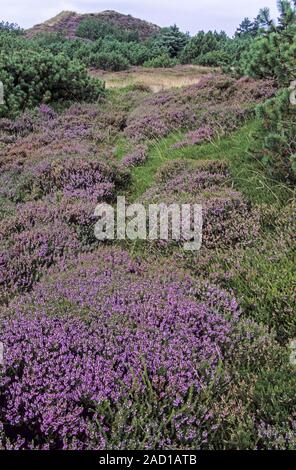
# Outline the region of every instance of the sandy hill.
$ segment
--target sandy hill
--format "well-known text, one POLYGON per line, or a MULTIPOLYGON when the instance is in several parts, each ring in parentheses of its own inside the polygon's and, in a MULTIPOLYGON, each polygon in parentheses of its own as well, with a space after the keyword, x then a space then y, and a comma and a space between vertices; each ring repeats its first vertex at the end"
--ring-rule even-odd
POLYGON ((139 37, 143 40, 148 38, 156 33, 160 30, 159 26, 153 24, 143 20, 135 18, 130 15, 125 15, 114 11, 108 10, 100 13, 80 14, 69 11, 64 11, 53 18, 41 24, 36 25, 29 29, 27 32, 28 37, 32 37, 40 33, 53 33, 60 32, 64 33, 67 37, 74 38, 78 25, 85 19, 91 17, 99 18, 120 28, 126 30, 138 31, 139 37))

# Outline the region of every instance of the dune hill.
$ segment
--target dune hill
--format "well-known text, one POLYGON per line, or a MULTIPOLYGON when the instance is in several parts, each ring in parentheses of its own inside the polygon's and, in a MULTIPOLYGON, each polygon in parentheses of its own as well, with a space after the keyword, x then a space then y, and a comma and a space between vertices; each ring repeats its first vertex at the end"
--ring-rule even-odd
POLYGON ((122 14, 115 11, 108 10, 98 13, 80 14, 70 11, 63 11, 56 16, 43 23, 38 24, 27 30, 27 37, 33 37, 41 33, 56 33, 60 32, 65 34, 68 38, 74 38, 76 34, 76 30, 80 23, 87 18, 92 17, 99 18, 107 22, 124 30, 138 31, 140 39, 144 40, 160 31, 160 27, 156 25, 129 15, 122 14))

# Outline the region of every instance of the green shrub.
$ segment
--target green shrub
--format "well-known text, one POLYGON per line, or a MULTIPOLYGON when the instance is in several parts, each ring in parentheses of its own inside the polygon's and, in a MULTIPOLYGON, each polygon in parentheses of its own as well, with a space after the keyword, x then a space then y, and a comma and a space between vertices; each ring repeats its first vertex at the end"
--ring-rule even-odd
POLYGON ((244 310, 248 315, 254 318, 257 322, 261 322, 276 330, 278 339, 285 342, 289 338, 296 336, 295 303, 291 287, 295 281, 295 257, 292 249, 288 250, 285 254, 266 246, 266 250, 270 249, 270 253, 258 253, 257 248, 247 251, 241 261, 241 273, 233 278, 232 285, 235 290, 239 292, 244 310))
POLYGON ((18 50, 10 53, 1 52, 0 57, 0 80, 4 83, 5 103, 0 109, 0 116, 15 116, 20 112, 27 108, 32 108, 41 103, 72 100, 91 100, 96 99, 102 94, 104 86, 101 81, 88 77, 86 68, 76 61, 72 61, 63 54, 54 55, 47 52, 39 52, 28 50, 26 52, 18 50))
POLYGON ((23 33, 23 31, 16 23, 12 23, 1 21, 0 22, 0 34, 4 33, 2 32, 7 32, 19 35, 23 33))
POLYGON ((215 51, 208 52, 205 54, 201 55, 195 60, 194 61, 195 64, 205 66, 211 66, 215 67, 224 66, 228 64, 229 64, 230 60, 231 60, 229 55, 223 50, 217 50, 215 51))
POLYGON ((183 64, 190 63, 199 63, 199 58, 207 54, 217 52, 223 49, 225 44, 228 40, 226 33, 223 32, 219 33, 210 31, 206 33, 204 31, 200 31, 196 36, 192 37, 183 50, 180 59, 183 64))
POLYGON ((176 59, 171 58, 168 54, 164 53, 164 54, 158 56, 146 61, 144 64, 145 67, 160 68, 166 68, 173 67, 178 64, 178 60, 176 59))
POLYGON ((81 22, 76 30, 76 35, 79 37, 91 40, 95 40, 109 36, 111 36, 119 40, 128 42, 131 41, 135 41, 139 40, 139 35, 137 31, 133 31, 119 28, 99 18, 87 18, 81 22))
POLYGON ((265 147, 266 151, 261 155, 262 162, 266 165, 273 177, 284 179, 293 182, 296 180, 296 169, 295 165, 296 143, 295 139, 296 131, 296 106, 290 103, 290 92, 287 88, 279 91, 275 97, 269 100, 258 108, 258 116, 262 119, 263 125, 262 132, 264 136, 265 147))
MULTIPOLYGON (((154 38, 150 42, 150 46, 152 50, 157 51, 156 55, 159 55, 160 52, 167 55, 172 58, 178 57, 188 42, 189 40, 189 34, 183 33, 175 24, 174 26, 163 28, 161 32, 154 38)), ((152 54, 155 55, 155 51, 154 53, 152 54)))
POLYGON ((295 78, 296 30, 296 9, 292 2, 285 0, 279 0, 278 5, 280 13, 277 26, 271 21, 269 29, 255 39, 251 44, 247 52, 243 54, 237 68, 238 73, 256 78, 270 78, 275 80, 280 88, 279 93, 260 107, 258 111, 263 123, 262 132, 265 138, 265 152, 261 155, 261 159, 274 176, 287 180, 295 180, 295 162, 296 144, 295 140, 296 130, 296 106, 291 104, 290 99, 291 90, 288 89, 295 78))
POLYGON ((90 54, 89 59, 89 65, 98 68, 105 70, 114 71, 119 71, 127 69, 129 66, 129 62, 124 56, 119 53, 115 52, 102 52, 98 53, 90 54))

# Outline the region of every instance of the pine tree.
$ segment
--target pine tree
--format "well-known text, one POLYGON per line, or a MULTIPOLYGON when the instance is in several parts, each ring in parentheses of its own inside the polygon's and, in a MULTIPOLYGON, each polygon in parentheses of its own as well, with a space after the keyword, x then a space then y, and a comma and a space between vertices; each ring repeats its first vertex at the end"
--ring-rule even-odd
MULTIPOLYGON (((278 9, 280 13, 280 15, 278 21, 278 30, 284 30, 291 25, 296 22, 296 11, 294 6, 294 9, 290 1, 286 0, 278 0, 277 3, 278 9)), ((296 0, 293 5, 296 6, 296 0)))
POLYGON ((275 97, 269 100, 259 108, 259 114, 264 123, 262 129, 265 139, 266 152, 263 161, 267 164, 274 176, 280 176, 292 180, 296 179, 296 106, 291 104, 290 100, 291 90, 289 90, 291 84, 296 78, 296 14, 295 1, 278 0, 279 16, 277 23, 272 22, 266 10, 261 10, 257 18, 257 23, 261 30, 253 42, 248 52, 243 55, 239 68, 241 74, 249 75, 255 78, 271 78, 279 85, 279 91, 275 97))
POLYGON ((161 34, 157 36, 153 42, 153 46, 151 47, 157 48, 170 55, 170 57, 177 57, 181 52, 184 48, 189 40, 189 34, 181 32, 179 28, 175 25, 167 28, 163 28, 161 34))
POLYGON ((246 17, 239 26, 237 30, 236 31, 235 36, 238 37, 254 36, 254 23, 247 17, 246 17))

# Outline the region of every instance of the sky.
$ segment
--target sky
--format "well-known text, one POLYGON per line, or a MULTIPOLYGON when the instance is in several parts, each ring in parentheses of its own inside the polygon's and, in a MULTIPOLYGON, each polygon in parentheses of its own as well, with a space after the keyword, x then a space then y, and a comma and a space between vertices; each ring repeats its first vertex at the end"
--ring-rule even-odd
POLYGON ((75 11, 81 13, 92 13, 107 10, 114 10, 156 23, 161 26, 169 26, 175 23, 184 31, 194 34, 200 30, 207 30, 211 29, 224 30, 229 34, 233 34, 242 19, 247 16, 252 18, 256 16, 260 8, 267 6, 271 9, 272 15, 276 17, 276 0, 48 0, 44 1, 36 0, 0 0, 0 20, 18 23, 22 28, 28 28, 49 19, 64 10, 75 11))

